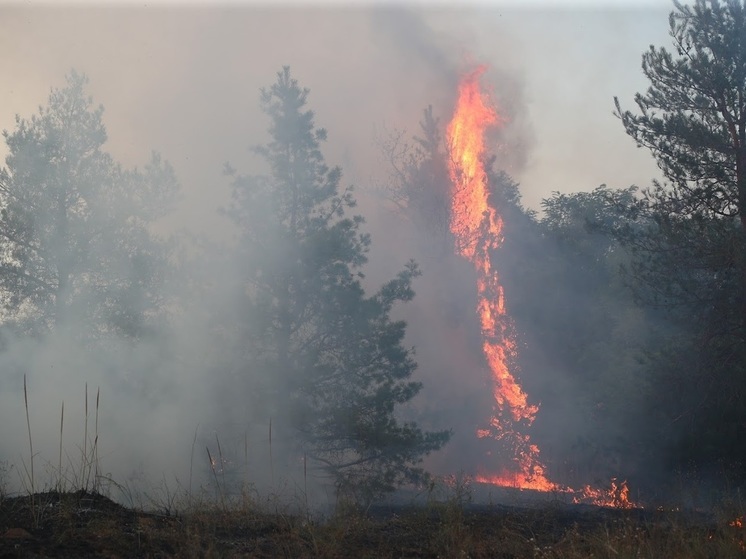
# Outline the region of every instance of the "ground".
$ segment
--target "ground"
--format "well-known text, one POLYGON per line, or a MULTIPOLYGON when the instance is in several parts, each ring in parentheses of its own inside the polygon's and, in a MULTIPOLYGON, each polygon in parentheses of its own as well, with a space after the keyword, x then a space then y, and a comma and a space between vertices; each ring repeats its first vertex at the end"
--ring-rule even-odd
POLYGON ((743 518, 677 511, 629 509, 621 510, 549 502, 541 506, 476 505, 457 500, 414 506, 378 506, 360 510, 350 506, 323 520, 265 510, 253 503, 194 503, 183 512, 163 511, 158 513, 126 508, 101 495, 81 491, 0 498, 0 558, 77 557, 131 558, 208 557, 451 558, 541 559, 594 557, 633 558, 745 558, 743 518))

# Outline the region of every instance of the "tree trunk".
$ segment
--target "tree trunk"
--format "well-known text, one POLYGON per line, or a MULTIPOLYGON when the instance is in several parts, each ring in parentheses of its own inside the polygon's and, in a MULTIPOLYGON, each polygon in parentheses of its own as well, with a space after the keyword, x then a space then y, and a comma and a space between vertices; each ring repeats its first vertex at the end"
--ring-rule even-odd
POLYGON ((736 146, 737 153, 736 160, 736 177, 738 193, 738 209, 741 227, 740 232, 736 258, 740 276, 739 304, 741 329, 740 336, 742 343, 746 342, 746 146, 743 142, 736 146))
POLYGON ((57 241, 59 245, 57 265, 57 273, 58 279, 57 290, 55 296, 55 315, 54 320, 55 326, 59 326, 63 322, 65 313, 65 299, 68 292, 70 279, 70 266, 69 243, 68 235, 69 233, 67 209, 67 189, 65 185, 61 185, 57 195, 57 241))

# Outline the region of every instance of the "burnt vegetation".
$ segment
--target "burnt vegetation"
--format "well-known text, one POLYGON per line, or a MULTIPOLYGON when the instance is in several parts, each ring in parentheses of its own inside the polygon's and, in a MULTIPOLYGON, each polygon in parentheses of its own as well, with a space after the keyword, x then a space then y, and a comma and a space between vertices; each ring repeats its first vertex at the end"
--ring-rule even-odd
MULTIPOLYGON (((623 131, 654 157, 665 179, 650 186, 551 194, 538 213, 522 205, 519 186, 491 156, 486 163, 491 202, 503 218, 503 240, 490 256, 499 268, 518 349, 512 363, 531 399, 542 404, 531 432, 552 479, 569 487, 602 486, 621 474, 647 511, 561 505, 513 507, 472 504, 470 486, 445 485, 428 471, 427 460, 443 452, 448 466, 495 450, 490 441, 464 442, 489 415, 490 397, 482 387, 463 386, 461 423, 452 425, 419 401, 430 378, 407 343, 409 310, 423 269, 405 258, 391 277, 375 286, 365 275, 373 242, 340 168, 327 166, 322 150, 327 134, 307 106, 309 94, 284 67, 259 99, 267 123, 267 142, 252 151, 267 173, 243 173, 242 163, 226 164, 223 183, 233 197, 220 214, 235 234, 231 243, 158 235, 158 224, 179 202, 179 185, 173 168, 156 152, 142 169, 122 167, 105 150, 104 112, 86 93, 87 77, 72 71, 63 87, 52 90, 48 104, 4 134, 8 154, 0 173, 0 348, 5 383, 24 392, 29 455, 15 469, 24 491, 7 494, 8 463, 0 461, 0 557, 93 556, 398 557, 739 557, 744 553, 742 492, 746 477, 746 3, 697 0, 691 5, 676 4, 669 20, 673 49, 650 47, 641 66, 651 85, 627 110, 625 100, 614 100, 623 131), (197 367, 208 373, 227 423, 242 424, 230 450, 218 433, 193 445, 188 480, 178 478, 164 496, 137 503, 125 482, 107 476, 98 453, 99 405, 89 414, 87 384, 81 465, 62 448, 67 427, 63 403, 59 427, 59 458, 47 466, 53 481, 42 481, 32 433, 33 388, 26 394, 26 377, 48 362, 48 348, 75 347, 73 364, 100 368, 122 393, 156 406, 178 388, 180 371, 197 367), (381 498, 403 487, 416 492, 419 507, 381 505, 381 498), (308 502, 317 485, 335 505, 333 513, 315 517, 308 502), (262 492, 290 478, 292 507, 262 492), (208 349, 181 354, 184 323, 200 325, 188 342, 208 349), (262 441, 262 469, 250 469, 251 441, 262 441), (207 447, 208 464, 194 455, 207 447)), ((410 223, 436 289, 432 302, 451 331, 468 330, 471 317, 449 227, 448 151, 438 116, 428 107, 416 137, 397 131, 379 145, 391 177, 380 191, 400 221, 410 223)))
POLYGON ((414 508, 373 508, 366 515, 356 510, 345 510, 319 523, 281 511, 263 512, 253 502, 235 506, 228 510, 207 502, 177 515, 128 509, 100 495, 83 492, 53 493, 38 494, 39 505, 44 507, 43 517, 36 521, 28 496, 0 500, 0 526, 14 526, 0 533, 0 557, 251 557, 262 558, 285 557, 415 557, 419 558, 464 557, 510 559, 520 557, 562 558, 607 557, 639 557, 726 558, 743 556, 743 531, 724 520, 690 513, 625 511, 589 507, 529 509, 509 506, 470 507, 459 498, 414 508))

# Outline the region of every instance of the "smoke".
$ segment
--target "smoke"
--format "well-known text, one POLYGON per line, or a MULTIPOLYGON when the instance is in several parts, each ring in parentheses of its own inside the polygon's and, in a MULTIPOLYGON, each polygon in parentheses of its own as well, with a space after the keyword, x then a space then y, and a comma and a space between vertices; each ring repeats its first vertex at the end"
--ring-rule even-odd
MULTIPOLYGON (((95 350, 82 350, 75 327, 39 341, 5 335, 0 361, 0 423, 3 427, 0 458, 16 468, 6 481, 16 488, 25 477, 21 465, 29 462, 22 380, 26 374, 35 465, 42 465, 41 484, 52 478, 58 465, 60 410, 65 403, 62 468, 68 477, 81 470, 82 454, 96 435, 102 472, 119 484, 212 487, 214 473, 207 462, 207 452, 231 462, 230 471, 266 488, 280 478, 301 480, 303 466, 275 440, 271 459, 267 418, 242 390, 251 374, 236 355, 224 356, 208 318, 213 312, 238 313, 232 302, 237 263, 221 257, 236 233, 217 210, 229 203, 228 180, 220 174, 226 160, 244 174, 267 172, 249 148, 266 141, 268 123, 258 110, 259 88, 270 85, 281 66, 288 63, 296 79, 311 90, 310 105, 331 139, 322 149, 329 165, 341 164, 344 184, 353 184, 374 243, 365 283, 372 291, 415 257, 423 270, 413 302, 396 311, 409 323, 407 342, 415 347, 423 391, 407 414, 432 429, 453 428, 455 438, 445 450, 429 458, 428 465, 441 474, 472 468, 485 452, 474 439, 475 429, 490 417, 492 401, 489 376, 481 355, 472 267, 433 241, 433 235, 393 211, 381 190, 391 178, 379 146, 396 130, 407 140, 418 133, 423 110, 430 104, 443 132, 451 112, 460 75, 482 62, 489 66, 484 80, 504 120, 490 142, 502 170, 530 178, 525 190, 545 194, 557 187, 556 172, 573 176, 578 160, 537 172, 537 154, 552 151, 543 140, 547 106, 561 112, 565 93, 537 110, 536 72, 526 63, 539 61, 536 44, 551 52, 555 42, 543 42, 535 28, 528 38, 514 29, 527 15, 479 11, 465 14, 392 7, 349 10, 220 6, 213 8, 30 8, 8 5, 0 8, 0 33, 7 55, 0 62, 5 85, 0 92, 0 126, 13 130, 13 112, 28 118, 73 66, 90 77, 89 94, 106 108, 104 119, 109 137, 105 149, 126 167, 142 166, 153 148, 173 165, 182 186, 183 200, 177 211, 155 224, 160 236, 178 235, 180 271, 164 287, 174 301, 168 330, 138 343, 115 338, 95 350), (100 388, 99 425, 95 434, 95 395, 100 388), (86 437, 85 385, 89 387, 86 437)), ((642 45, 629 63, 635 69, 642 45)))

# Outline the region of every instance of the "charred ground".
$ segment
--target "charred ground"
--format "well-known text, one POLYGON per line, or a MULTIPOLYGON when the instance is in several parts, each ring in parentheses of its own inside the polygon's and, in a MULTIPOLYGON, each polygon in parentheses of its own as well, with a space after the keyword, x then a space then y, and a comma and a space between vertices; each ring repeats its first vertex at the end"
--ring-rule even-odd
POLYGON ((178 512, 174 510, 150 511, 125 507, 99 494, 80 491, 65 493, 52 492, 5 498, 0 501, 0 558, 33 557, 434 557, 548 558, 599 557, 662 557, 703 558, 744 557, 744 529, 727 514, 635 509, 621 510, 553 502, 530 506, 506 505, 476 505, 457 498, 423 505, 377 505, 364 510, 344 507, 323 521, 303 514, 292 514, 248 501, 231 503, 200 503, 178 512))

